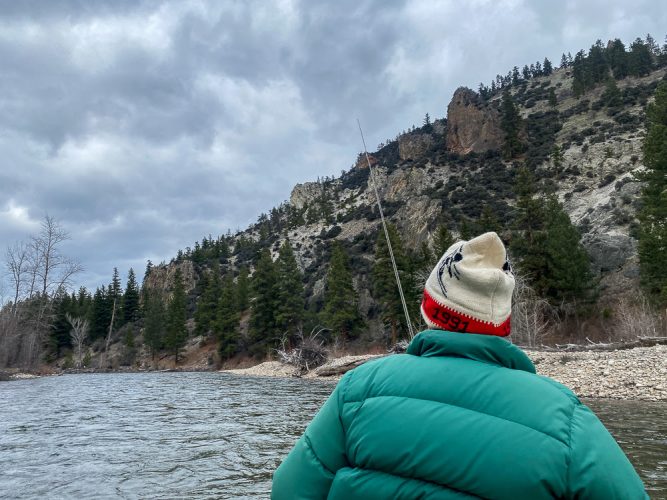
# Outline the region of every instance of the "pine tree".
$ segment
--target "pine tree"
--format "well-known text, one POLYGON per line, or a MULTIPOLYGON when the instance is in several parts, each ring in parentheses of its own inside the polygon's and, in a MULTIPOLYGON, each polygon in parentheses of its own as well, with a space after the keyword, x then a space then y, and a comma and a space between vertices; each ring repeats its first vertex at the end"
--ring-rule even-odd
POLYGON ((237 303, 237 291, 231 276, 227 276, 223 282, 217 308, 217 314, 215 326, 219 341, 219 352, 221 359, 225 360, 230 358, 240 351, 239 319, 240 321, 239 307, 237 303))
POLYGON ((55 313, 48 339, 48 349, 50 354, 56 358, 61 356, 62 349, 72 348, 70 333, 71 326, 66 316, 72 313, 73 307, 75 303, 75 299, 62 291, 57 291, 54 299, 55 305, 55 313))
POLYGON ((330 328, 335 338, 345 341, 354 336, 356 328, 361 321, 358 309, 358 297, 353 285, 353 281, 347 255, 339 242, 334 242, 332 250, 331 259, 325 287, 324 308, 322 314, 325 325, 330 328))
POLYGON ((617 85, 615 79, 609 78, 605 86, 605 90, 602 95, 601 99, 604 105, 612 111, 616 108, 620 107, 623 103, 622 95, 620 90, 617 85))
POLYGON ((101 288, 97 288, 93 298, 90 313, 90 330, 89 337, 91 341, 105 337, 111 320, 111 310, 112 304, 109 303, 109 298, 106 287, 102 286, 101 288))
POLYGON ((567 56, 563 52, 561 59, 560 66, 561 70, 563 68, 567 68, 568 66, 568 61, 567 56))
POLYGON ((551 157, 552 163, 555 171, 559 173, 562 169, 564 158, 563 150, 559 145, 555 145, 552 150, 551 157))
POLYGON ((645 44, 650 54, 654 57, 652 58, 657 58, 660 54, 660 48, 659 46, 653 37, 649 34, 647 34, 645 40, 645 44))
POLYGON ((266 344, 275 345, 278 341, 276 327, 277 297, 277 274, 269 250, 265 248, 261 251, 252 280, 252 292, 255 300, 252 305, 250 324, 251 340, 256 346, 255 352, 260 353, 266 344))
POLYGON ((128 274, 125 292, 123 296, 123 305, 122 309, 125 323, 133 322, 137 320, 139 316, 139 290, 135 274, 132 268, 130 268, 128 274))
POLYGON ((667 65, 667 38, 666 36, 665 41, 665 42, 662 47, 660 55, 659 55, 657 63, 658 67, 663 67, 667 65))
POLYGON ((550 195, 547 199, 545 206, 545 227, 547 237, 545 243, 546 254, 548 267, 545 279, 545 288, 544 295, 555 305, 587 299, 593 287, 589 256, 580 242, 581 236, 578 230, 573 226, 569 217, 554 195, 550 195))
POLYGON ((546 56, 543 63, 543 67, 542 71, 545 76, 547 76, 551 75, 553 71, 553 67, 551 62, 546 56))
POLYGON ((525 66, 522 69, 522 75, 524 80, 527 80, 531 78, 531 75, 529 67, 527 65, 523 65, 525 66))
POLYGON ((79 317, 86 318, 90 316, 90 312, 92 307, 92 296, 88 292, 86 288, 82 286, 79 289, 76 300, 76 304, 73 312, 74 316, 79 317))
POLYGON ((548 102, 550 106, 550 107, 555 108, 557 107, 558 102, 556 94, 553 87, 549 87, 548 102))
POLYGON ((507 159, 511 159, 524 152, 525 148, 519 137, 522 124, 520 115, 509 90, 505 90, 502 95, 501 112, 501 127, 505 133, 503 149, 503 156, 507 159))
POLYGON ((149 291, 146 286, 144 290, 144 343, 149 349, 154 361, 157 354, 162 348, 164 343, 165 313, 166 313, 163 300, 160 292, 156 291, 149 291))
POLYGON ((142 281, 141 292, 141 312, 145 317, 147 302, 148 286, 147 286, 149 278, 153 268, 152 261, 148 260, 142 281))
POLYGON ((277 284, 277 291, 276 326, 279 332, 283 334, 295 334, 303 319, 305 302, 302 275, 297 265, 295 257, 289 240, 285 240, 283 244, 280 248, 278 257, 276 262, 277 284))
POLYGON ((237 281, 236 292, 236 301, 239 313, 242 313, 248 309, 249 305, 249 294, 248 271, 246 267, 240 267, 239 273, 237 281))
POLYGON ((479 221, 479 228, 482 233, 491 232, 498 232, 501 230, 501 226, 500 222, 496 216, 491 208, 486 204, 484 204, 482 210, 481 215, 479 221))
POLYGON ((512 70, 512 85, 514 86, 518 86, 520 82, 521 77, 520 76, 519 68, 515 65, 512 70))
POLYGON ((589 69, 591 81, 591 87, 598 83, 604 82, 609 77, 609 66, 605 57, 605 50, 601 41, 598 39, 594 45, 590 48, 587 60, 587 65, 589 69))
POLYGON ((166 334, 164 340, 164 345, 174 356, 175 365, 177 364, 180 350, 185 343, 188 334, 186 326, 187 313, 186 306, 186 296, 180 268, 177 268, 174 274, 173 282, 172 297, 169 303, 167 311, 167 317, 166 334))
POLYGON ((203 272, 200 284, 202 288, 202 293, 198 301, 194 317, 195 321, 195 331, 197 335, 207 335, 211 330, 216 318, 216 312, 221 289, 219 266, 215 262, 209 274, 203 272))
POLYGON ((460 240, 470 240, 473 236, 473 232, 470 221, 466 216, 462 216, 460 220, 459 228, 460 240))
POLYGON ((614 78, 618 80, 625 78, 629 74, 628 61, 628 56, 624 43, 619 39, 615 39, 610 45, 607 51, 607 56, 614 78))
POLYGON ((537 196, 535 184, 532 175, 524 167, 517 176, 517 216, 515 220, 515 236, 512 241, 512 254, 519 259, 518 267, 527 278, 539 296, 546 298, 556 307, 579 300, 587 299, 593 287, 588 255, 581 245, 579 233, 554 195, 550 195, 546 200, 541 196, 537 196))
POLYGON ((652 61, 652 57, 649 49, 639 37, 631 45, 628 60, 629 73, 634 76, 644 76, 649 74, 652 69, 653 62, 652 61))
POLYGON ((536 196, 535 180, 531 172, 523 166, 517 173, 515 191, 517 195, 516 211, 514 223, 515 235, 512 240, 511 249, 513 256, 520 260, 519 268, 532 281, 539 279, 545 266, 544 249, 545 234, 544 229, 544 208, 541 198, 536 196))
POLYGON ((440 224, 437 229, 433 239, 433 262, 431 267, 435 265, 450 247, 455 243, 455 239, 450 232, 445 224, 440 224))
MULTIPOLYGON (((379 305, 382 319, 389 324, 391 333, 391 341, 392 345, 396 343, 400 327, 407 328, 405 317, 388 248, 384 231, 380 230, 377 237, 373 273, 373 296, 379 305)), ((405 298, 409 308, 409 312, 414 315, 412 310, 416 309, 415 303, 413 279, 409 263, 400 238, 394 224, 388 224, 388 231, 405 298)))
POLYGON ((542 76, 543 74, 542 66, 540 62, 538 60, 535 64, 535 76, 542 76))
POLYGON ((576 53, 572 66, 573 68, 572 72, 573 76, 572 86, 572 90, 575 97, 581 97, 591 86, 591 79, 588 62, 586 59, 584 51, 582 50, 576 53))
POLYGON ((118 269, 114 266, 112 280, 108 288, 108 298, 110 310, 110 316, 114 316, 113 323, 113 330, 120 328, 123 324, 122 303, 122 287, 118 269), (112 313, 115 306, 115 315, 112 313))
POLYGON ((647 132, 643 143, 644 163, 647 169, 640 177, 645 183, 642 193, 642 207, 639 214, 640 225, 638 250, 640 261, 640 275, 641 283, 651 298, 663 305, 667 304, 667 82, 661 82, 656 89, 654 102, 648 105, 646 111, 647 132))

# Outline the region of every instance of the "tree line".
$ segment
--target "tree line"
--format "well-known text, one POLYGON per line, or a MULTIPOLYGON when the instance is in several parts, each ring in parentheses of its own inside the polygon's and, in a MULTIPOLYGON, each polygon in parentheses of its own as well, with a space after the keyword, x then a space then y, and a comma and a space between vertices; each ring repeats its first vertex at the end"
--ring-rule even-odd
MULTIPOLYGON (((577 52, 573 58, 570 52, 561 54, 560 68, 571 68, 573 75, 572 89, 576 97, 580 96, 595 85, 606 81, 610 73, 617 81, 629 76, 645 76, 653 70, 667 65, 667 36, 662 48, 651 35, 647 34, 645 39, 637 38, 630 44, 629 51, 620 39, 615 39, 604 46, 601 40, 597 40, 587 52, 583 49, 577 52)), ((538 61, 529 65, 524 65, 522 69, 515 65, 506 75, 499 75, 488 85, 480 82, 478 90, 479 95, 484 99, 488 99, 504 89, 521 85, 534 78, 551 75, 555 68, 546 56, 542 62, 538 61)))

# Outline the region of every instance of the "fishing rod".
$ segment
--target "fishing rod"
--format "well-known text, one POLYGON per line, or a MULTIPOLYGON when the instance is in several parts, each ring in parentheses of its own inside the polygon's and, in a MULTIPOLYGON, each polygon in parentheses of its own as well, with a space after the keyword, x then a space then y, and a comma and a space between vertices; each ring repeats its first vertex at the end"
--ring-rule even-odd
POLYGON ((357 118, 358 125, 364 149, 365 156, 370 173, 370 177, 372 181, 380 216, 386 239, 390 257, 400 297, 406 320, 410 340, 414 337, 414 333, 402 287, 398 270, 396 263, 388 230, 383 211, 379 194, 374 170, 371 164, 368 153, 361 125, 359 119, 357 118))

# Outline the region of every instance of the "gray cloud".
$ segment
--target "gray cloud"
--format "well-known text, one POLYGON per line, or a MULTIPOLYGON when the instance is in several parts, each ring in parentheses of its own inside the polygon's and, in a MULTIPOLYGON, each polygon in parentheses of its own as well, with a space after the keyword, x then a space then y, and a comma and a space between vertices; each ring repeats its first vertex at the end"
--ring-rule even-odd
POLYGON ((244 2, 88 1, 62 0, 14 2, 0 1, 0 242, 8 244, 37 230, 45 213, 55 216, 73 235, 67 249, 87 267, 81 282, 91 286, 107 282, 114 265, 124 274, 131 265, 141 274, 146 260, 162 261, 204 236, 242 228, 287 197, 293 184, 348 169, 360 148, 355 119, 359 116, 372 146, 421 121, 426 112, 441 118, 452 93, 460 85, 475 87, 512 68, 548 57, 557 65, 561 53, 589 47, 597 38, 621 37, 626 42, 650 32, 662 43, 667 13, 662 1, 640 0, 631 6, 622 1, 561 2, 516 0, 434 1, 260 1, 244 2))

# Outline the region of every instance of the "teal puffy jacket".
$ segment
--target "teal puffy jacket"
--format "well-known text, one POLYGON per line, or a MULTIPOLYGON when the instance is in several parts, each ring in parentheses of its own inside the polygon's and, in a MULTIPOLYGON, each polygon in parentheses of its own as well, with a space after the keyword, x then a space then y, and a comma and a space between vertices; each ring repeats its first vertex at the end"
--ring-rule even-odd
POLYGON ((534 366, 521 350, 500 337, 429 330, 421 333, 410 344, 407 355, 394 355, 367 363, 346 374, 274 475, 272 495, 273 500, 320 499, 459 499, 466 498, 513 499, 590 498, 610 500, 647 498, 642 482, 618 445, 594 414, 566 387, 548 378, 536 375, 534 366))

